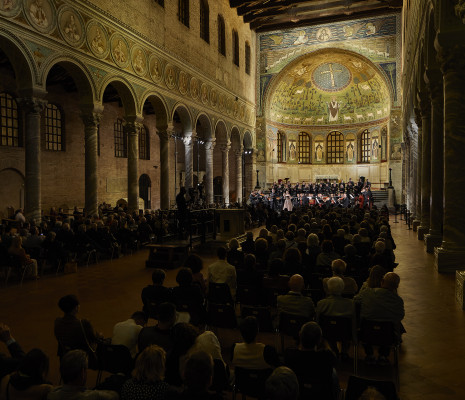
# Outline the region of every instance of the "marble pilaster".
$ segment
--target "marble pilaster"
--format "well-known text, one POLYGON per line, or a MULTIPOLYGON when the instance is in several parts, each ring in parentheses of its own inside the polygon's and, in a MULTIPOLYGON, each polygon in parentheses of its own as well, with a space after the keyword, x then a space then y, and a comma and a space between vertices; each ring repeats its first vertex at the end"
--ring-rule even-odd
POLYGON ((431 103, 431 199, 429 232, 425 236, 425 244, 428 253, 434 253, 434 247, 439 246, 442 241, 443 200, 443 165, 444 161, 443 152, 443 113, 444 103, 442 74, 439 72, 430 78, 431 103))
POLYGON ((415 233, 420 225, 421 221, 421 184, 422 180, 421 176, 422 172, 422 122, 420 113, 418 109, 415 109, 416 113, 415 121, 417 125, 418 129, 417 154, 416 173, 415 180, 416 184, 415 197, 415 217, 412 224, 413 230, 415 233))
POLYGON ((91 111, 83 111, 82 118, 84 125, 85 149, 85 210, 90 215, 98 214, 98 132, 100 121, 103 113, 93 110, 91 111))
POLYGON ((242 164, 243 150, 241 147, 240 149, 235 151, 236 163, 236 198, 238 203, 242 203, 242 195, 243 197, 242 188, 243 183, 242 180, 242 164))
POLYGON ((230 143, 227 143, 221 147, 222 157, 222 169, 223 191, 223 202, 227 205, 229 205, 229 157, 230 143))
POLYGON ((431 182, 431 105, 429 96, 426 92, 421 94, 421 100, 420 104, 421 108, 422 128, 422 145, 421 150, 422 154, 421 173, 421 203, 420 226, 417 227, 418 240, 424 240, 424 235, 429 232, 430 210, 431 182))
POLYGON ((194 135, 190 134, 182 138, 184 144, 185 152, 185 187, 187 191, 191 188, 193 188, 193 149, 194 135))
POLYGON ((138 174, 138 164, 139 158, 138 139, 140 130, 142 126, 141 121, 138 117, 126 117, 124 128, 128 138, 128 162, 127 166, 128 186, 128 208, 129 212, 137 211, 139 208, 139 197, 138 174))
POLYGON ((444 96, 444 193, 443 239, 440 247, 435 247, 435 262, 437 269, 441 272, 465 268, 465 237, 463 205, 463 189, 465 185, 465 175, 460 167, 463 165, 465 150, 465 114, 463 107, 465 100, 465 77, 463 73, 465 66, 463 55, 465 51, 465 45, 457 45, 451 48, 440 48, 439 57, 443 74, 444 96))
POLYGON ((25 186, 25 217, 30 221, 40 222, 42 213, 41 204, 41 151, 40 149, 41 137, 40 133, 41 129, 41 114, 47 103, 44 99, 33 97, 18 99, 18 103, 25 112, 25 186))
POLYGON ((210 139, 205 143, 206 163, 205 162, 206 168, 206 194, 207 202, 209 205, 214 203, 213 178, 213 152, 215 145, 215 139, 210 139))
POLYGON ((168 130, 164 131, 157 131, 160 139, 160 209, 169 209, 171 196, 170 195, 170 176, 169 153, 169 147, 171 134, 172 132, 168 130))

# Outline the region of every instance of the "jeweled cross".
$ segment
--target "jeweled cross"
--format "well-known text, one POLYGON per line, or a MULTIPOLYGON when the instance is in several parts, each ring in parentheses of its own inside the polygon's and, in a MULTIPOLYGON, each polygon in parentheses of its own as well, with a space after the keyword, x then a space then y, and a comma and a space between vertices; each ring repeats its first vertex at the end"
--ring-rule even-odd
POLYGON ((332 63, 329 63, 328 66, 329 66, 329 70, 327 71, 322 71, 321 74, 330 74, 332 87, 335 87, 335 83, 334 74, 336 72, 344 72, 341 70, 333 70, 332 63))

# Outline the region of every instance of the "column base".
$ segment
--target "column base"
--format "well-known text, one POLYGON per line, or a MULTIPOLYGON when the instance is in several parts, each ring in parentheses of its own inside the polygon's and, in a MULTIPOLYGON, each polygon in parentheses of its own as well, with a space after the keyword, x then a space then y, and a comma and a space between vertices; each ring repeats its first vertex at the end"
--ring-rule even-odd
POLYGON ((421 225, 417 227, 417 230, 418 240, 424 240, 424 236, 429 232, 429 227, 427 226, 421 225))
POLYGON ((413 231, 416 232, 418 227, 420 226, 421 222, 420 220, 415 220, 417 219, 413 220, 412 225, 413 231))
POLYGON ((442 237, 441 235, 429 234, 425 234, 424 236, 424 240, 426 248, 427 253, 429 253, 433 254, 434 252, 434 248, 440 246, 442 242, 442 237))
POLYGON ((435 267, 438 272, 443 273, 447 273, 454 272, 457 270, 465 270, 465 249, 452 250, 441 247, 436 247, 434 251, 435 261, 435 267))

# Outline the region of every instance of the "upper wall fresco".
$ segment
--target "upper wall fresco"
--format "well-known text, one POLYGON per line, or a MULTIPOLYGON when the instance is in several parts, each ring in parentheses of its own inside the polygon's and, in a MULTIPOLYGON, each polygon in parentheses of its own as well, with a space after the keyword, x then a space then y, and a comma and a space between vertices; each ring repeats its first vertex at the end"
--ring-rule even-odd
POLYGON ((399 87, 401 67, 401 19, 400 14, 391 14, 393 15, 340 22, 282 31, 264 33, 258 34, 258 43, 260 60, 259 71, 260 83, 257 88, 258 110, 259 115, 263 115, 263 107, 270 81, 295 59, 321 49, 334 48, 346 50, 357 53, 371 61, 379 70, 389 84, 389 89, 391 94, 392 106, 399 106, 399 87))

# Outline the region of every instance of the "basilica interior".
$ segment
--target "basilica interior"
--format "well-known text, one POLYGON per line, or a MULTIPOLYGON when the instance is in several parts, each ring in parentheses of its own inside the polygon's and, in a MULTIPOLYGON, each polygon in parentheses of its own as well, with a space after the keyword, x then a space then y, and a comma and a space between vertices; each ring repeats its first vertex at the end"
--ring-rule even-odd
MULTIPOLYGON (((391 218, 401 209, 408 220, 392 227, 397 242, 401 295, 406 303, 405 338, 401 348, 399 393, 402 399, 458 399, 465 395, 459 384, 460 356, 465 355, 459 339, 463 336, 463 279, 455 281, 456 271, 464 270, 465 248, 464 214, 462 208, 465 174, 460 173, 465 147, 464 76, 465 0, 349 0, 345 1, 181 0, 0 0, 0 215, 5 226, 21 208, 26 219, 38 224, 47 218, 51 208, 97 214, 101 204, 122 205, 130 212, 141 210, 168 210, 174 208, 180 188, 203 189, 206 204, 224 208, 245 205, 252 190, 268 193, 274 183, 341 182, 363 178, 370 182, 372 192, 388 193, 391 218)), ((0 289, 0 322, 5 322, 29 349, 37 338, 52 357, 56 340, 48 337, 58 298, 68 290, 78 293, 89 316, 100 320, 108 336, 113 322, 137 308, 139 289, 151 274, 144 269, 142 252, 118 261, 114 277, 109 264, 99 271, 88 269, 72 276, 59 276, 0 289), (132 256, 139 272, 130 278, 125 274, 132 256), (108 284, 111 300, 100 293, 108 284), (38 318, 41 310, 48 313, 46 319, 38 318), (32 330, 32 324, 40 326, 40 334, 32 330), (126 305, 123 296, 132 298, 126 305)), ((51 360, 54 380, 58 383, 57 360, 51 360)))

